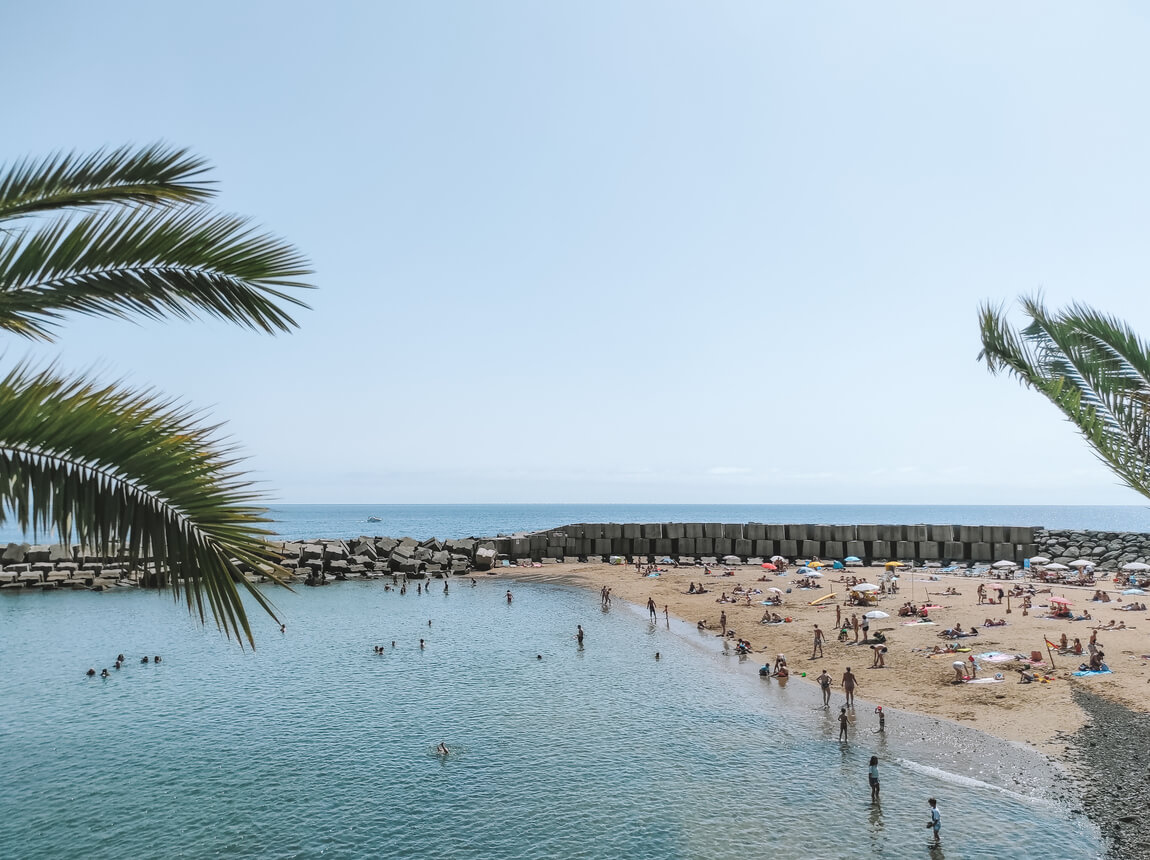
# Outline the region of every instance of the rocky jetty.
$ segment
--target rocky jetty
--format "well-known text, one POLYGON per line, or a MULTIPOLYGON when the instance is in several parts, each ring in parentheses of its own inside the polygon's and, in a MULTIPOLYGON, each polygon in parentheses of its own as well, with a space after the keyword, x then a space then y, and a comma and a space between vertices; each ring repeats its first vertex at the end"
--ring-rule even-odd
MULTIPOLYGON (((449 540, 362 536, 352 539, 318 539, 272 543, 272 548, 283 556, 283 565, 295 581, 316 585, 339 580, 404 574, 409 577, 445 577, 475 570, 484 571, 503 563, 601 562, 610 560, 718 564, 759 564, 771 557, 841 559, 853 555, 868 563, 897 559, 914 563, 935 562, 964 565, 1008 559, 1019 562, 1040 554, 1065 565, 1082 557, 1094 561, 1099 570, 1110 571, 1132 561, 1150 563, 1150 534, 1046 529, 1039 527, 944 525, 861 525, 677 523, 582 523, 537 532, 449 540)), ((0 555, 0 589, 105 589, 154 585, 155 574, 132 569, 125 556, 97 557, 78 547, 9 543, 0 555)), ((266 577, 266 572, 240 564, 240 569, 255 582, 266 577)))

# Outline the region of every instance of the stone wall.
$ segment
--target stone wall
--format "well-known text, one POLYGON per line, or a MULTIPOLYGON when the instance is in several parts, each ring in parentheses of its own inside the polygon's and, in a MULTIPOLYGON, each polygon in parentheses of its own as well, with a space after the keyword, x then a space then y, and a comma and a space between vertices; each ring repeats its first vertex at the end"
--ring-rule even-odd
MULTIPOLYGON (((867 562, 891 560, 969 564, 1007 559, 1019 562, 1039 554, 1064 564, 1081 557, 1093 559, 1100 570, 1113 570, 1128 562, 1150 560, 1150 534, 1048 529, 1026 527, 941 525, 867 525, 679 523, 580 523, 532 533, 449 540, 363 536, 350 540, 321 539, 275 543, 285 566, 297 581, 315 585, 339 579, 399 575, 445 577, 474 570, 486 570, 503 560, 549 562, 600 561, 616 555, 631 560, 656 561, 666 556, 685 563, 735 561, 757 563, 779 554, 789 559, 817 557, 828 560, 856 556, 867 562)), ((90 557, 77 547, 10 544, 0 557, 0 589, 113 588, 152 584, 147 576, 129 567, 123 558, 90 557)), ((241 567, 253 581, 262 577, 259 570, 241 567)))

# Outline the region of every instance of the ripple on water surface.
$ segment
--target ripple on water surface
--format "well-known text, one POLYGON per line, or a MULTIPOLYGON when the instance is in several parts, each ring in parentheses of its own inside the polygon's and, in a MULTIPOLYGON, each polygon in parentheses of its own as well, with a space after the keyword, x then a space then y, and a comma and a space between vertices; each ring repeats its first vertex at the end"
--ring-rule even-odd
POLYGON ((148 593, 3 595, 0 604, 4 672, 0 677, 4 779, 0 784, 0 843, 8 856, 360 857, 671 858, 925 856, 926 797, 939 797, 946 849, 937 857, 1091 857, 1101 850, 1094 830, 1056 807, 909 762, 864 731, 846 747, 836 744, 833 715, 811 710, 807 690, 749 681, 707 641, 691 642, 622 608, 602 614, 594 594, 556 586, 516 584, 511 608, 502 597, 507 584, 485 580, 473 589, 457 579, 450 595, 385 592, 379 583, 352 583, 274 597, 288 617, 286 636, 259 621, 258 652, 247 652, 196 625, 167 598, 148 593), (884 803, 871 806, 865 768, 871 753, 880 755, 884 803), (110 667, 118 651, 130 657, 107 681, 82 676, 87 667, 110 667), (586 647, 579 652, 573 637, 576 623, 586 629, 586 647), (444 759, 434 753, 440 740, 456 751, 444 759), (160 653, 163 663, 141 665, 138 657, 160 653))

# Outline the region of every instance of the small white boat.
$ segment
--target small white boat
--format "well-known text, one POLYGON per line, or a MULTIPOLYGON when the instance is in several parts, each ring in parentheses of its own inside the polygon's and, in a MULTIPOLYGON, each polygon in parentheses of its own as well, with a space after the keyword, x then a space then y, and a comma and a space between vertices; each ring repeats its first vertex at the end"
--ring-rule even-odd
POLYGON ((381 518, 376 516, 370 516, 367 518, 367 522, 381 522, 381 518))

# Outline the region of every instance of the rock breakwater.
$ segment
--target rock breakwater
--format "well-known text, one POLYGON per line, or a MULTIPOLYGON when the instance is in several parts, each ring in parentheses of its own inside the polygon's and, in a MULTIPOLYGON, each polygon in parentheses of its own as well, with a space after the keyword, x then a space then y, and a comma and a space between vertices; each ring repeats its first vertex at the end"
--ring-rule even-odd
MULTIPOLYGON (((1150 533, 1123 533, 1031 527, 928 524, 846 525, 735 523, 579 523, 531 533, 447 540, 362 535, 352 539, 320 539, 272 543, 294 580, 315 585, 342 579, 393 575, 446 577, 476 570, 488 570, 497 564, 608 561, 612 557, 628 561, 659 562, 667 558, 681 564, 759 564, 777 554, 790 559, 819 557, 828 560, 856 557, 866 563, 894 560, 964 565, 1043 556, 1064 564, 1082 557, 1092 560, 1101 571, 1115 570, 1129 562, 1150 560, 1150 533)), ((99 590, 155 584, 155 574, 132 568, 124 556, 94 556, 80 547, 10 543, 0 556, 0 590, 85 588, 99 590)), ((249 566, 237 565, 245 575, 258 581, 265 573, 249 566)))

